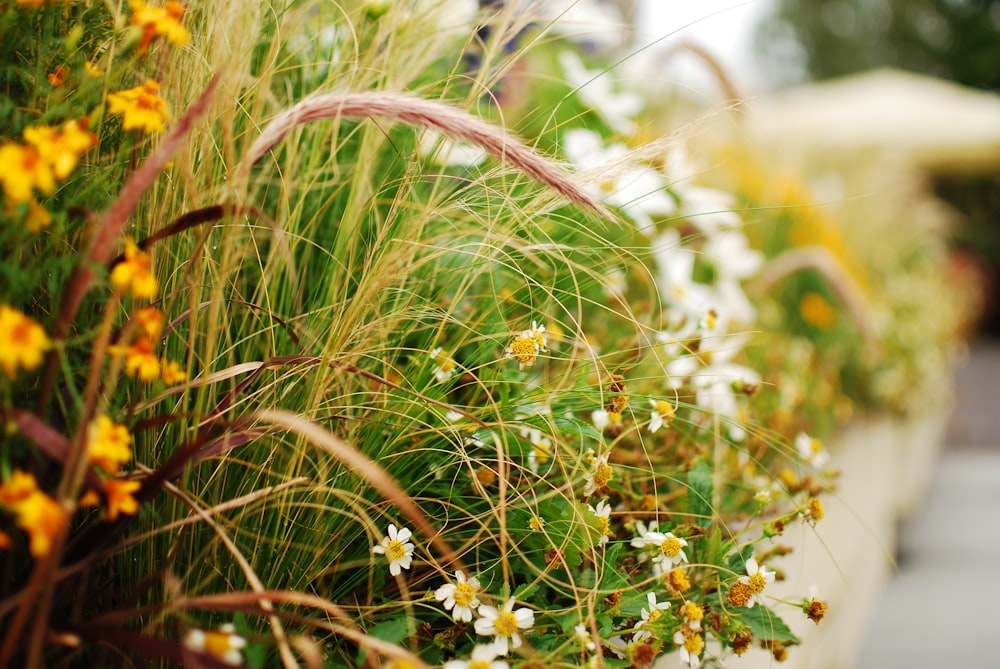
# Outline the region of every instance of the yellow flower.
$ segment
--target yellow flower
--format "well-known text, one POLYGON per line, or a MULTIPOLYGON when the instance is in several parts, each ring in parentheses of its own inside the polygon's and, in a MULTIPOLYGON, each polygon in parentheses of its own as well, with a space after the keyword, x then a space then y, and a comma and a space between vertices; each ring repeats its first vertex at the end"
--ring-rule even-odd
POLYGON ((177 2, 168 1, 164 7, 151 6, 142 0, 130 0, 129 4, 133 13, 131 24, 142 28, 143 36, 138 50, 144 53, 153 39, 159 36, 165 37, 173 45, 186 45, 190 40, 190 35, 186 28, 179 21, 185 10, 184 6, 177 2))
POLYGON ((18 367, 31 371, 42 363, 43 353, 51 347, 51 342, 42 327, 36 322, 19 311, 6 305, 0 305, 0 366, 11 380, 16 378, 18 367))
POLYGON ((187 373, 176 361, 172 361, 165 359, 161 359, 161 380, 167 385, 175 385, 184 381, 187 379, 187 373))
POLYGON ((814 292, 809 292, 801 300, 799 309, 804 320, 815 327, 822 330, 830 330, 836 325, 838 316, 836 310, 821 296, 814 292))
POLYGON ((154 80, 148 79, 142 86, 126 90, 108 94, 107 99, 109 113, 123 115, 123 130, 140 129, 149 134, 162 131, 166 120, 169 118, 165 101, 158 96, 159 84, 154 80))
POLYGON ((161 362, 153 352, 153 344, 151 340, 141 337, 129 346, 113 346, 108 349, 112 355, 125 356, 125 366, 127 374, 134 376, 145 382, 152 382, 161 376, 161 362))
POLYGON ((88 432, 87 455, 90 462, 102 468, 106 474, 115 474, 132 458, 132 437, 125 426, 115 423, 105 415, 101 415, 91 422, 88 432))
POLYGON ((8 507, 13 507, 26 499, 32 494, 38 491, 37 482, 32 474, 19 470, 14 470, 10 478, 0 485, 0 505, 8 507))
POLYGON ((56 500, 38 490, 16 506, 15 512, 17 517, 17 525, 29 535, 29 551, 35 559, 45 557, 50 551, 55 537, 62 529, 66 520, 66 515, 63 509, 56 500))
POLYGON ((130 292, 134 297, 152 299, 156 295, 158 288, 158 283, 151 270, 151 260, 148 254, 140 250, 133 239, 130 237, 125 239, 125 260, 114 266, 109 279, 113 285, 121 290, 130 292))
POLYGON ((52 218, 49 212, 40 204, 32 198, 28 203, 29 210, 25 220, 26 225, 29 231, 33 233, 37 233, 42 229, 49 226, 52 222, 52 218))
POLYGON ((150 340, 154 340, 161 334, 164 322, 164 315, 158 308, 146 306, 140 309, 135 314, 134 319, 145 334, 150 340))
POLYGON ((0 504, 15 516, 17 525, 29 535, 29 551, 34 558, 44 557, 50 552, 53 540, 65 524, 66 514, 58 502, 40 490, 33 475, 16 469, 10 478, 0 485, 0 504))
POLYGON ((84 68, 86 75, 92 78, 99 78, 104 75, 104 71, 95 63, 90 61, 84 63, 84 68))
POLYGON ((7 198, 14 202, 27 202, 31 200, 35 188, 46 194, 53 194, 56 184, 54 172, 49 162, 43 159, 35 146, 25 146, 12 142, 0 145, 0 183, 7 198))
POLYGON ((96 136, 88 130, 85 120, 75 119, 67 122, 59 129, 48 126, 35 126, 26 128, 23 133, 24 139, 28 144, 36 148, 42 160, 47 162, 58 180, 65 180, 75 168, 80 156, 98 142, 96 136))
POLYGON ((132 495, 142 487, 139 481, 116 479, 109 479, 104 481, 104 485, 107 507, 104 520, 111 521, 117 520, 119 514, 134 515, 139 510, 139 503, 132 495))

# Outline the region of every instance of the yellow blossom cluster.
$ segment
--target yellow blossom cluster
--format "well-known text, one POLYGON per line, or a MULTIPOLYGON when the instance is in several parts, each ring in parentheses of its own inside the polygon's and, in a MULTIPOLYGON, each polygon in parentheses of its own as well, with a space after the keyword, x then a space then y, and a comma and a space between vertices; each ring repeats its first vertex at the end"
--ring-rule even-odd
POLYGON ((15 517, 17 526, 29 534, 29 552, 37 559, 48 555, 55 539, 66 523, 66 513, 57 501, 40 490, 33 475, 16 469, 10 477, 0 484, 0 507, 15 517))
POLYGON ((0 367, 9 379, 15 379, 19 369, 33 370, 41 364, 44 352, 51 348, 51 342, 41 325, 18 310, 6 305, 0 305, 0 367))
POLYGON ((7 141, 0 144, 0 182, 9 210, 13 204, 29 203, 29 227, 34 231, 43 226, 50 220, 34 198, 35 190, 47 196, 53 194, 59 181, 65 180, 75 168, 81 155, 97 143, 96 136, 87 128, 88 120, 84 118, 68 121, 58 128, 46 125, 26 127, 22 134, 24 142, 7 141))
POLYGON ((122 127, 124 130, 139 129, 148 134, 160 132, 164 129, 165 123, 169 118, 166 103, 159 95, 160 84, 152 79, 147 79, 142 86, 107 94, 108 113, 121 115, 123 119, 122 127))
POLYGON ((147 51, 150 44, 156 37, 164 37, 172 44, 180 46, 190 43, 190 34, 180 21, 186 8, 178 2, 169 1, 162 7, 151 5, 142 0, 130 0, 129 6, 132 11, 131 24, 140 27, 143 33, 139 49, 143 54, 147 51))

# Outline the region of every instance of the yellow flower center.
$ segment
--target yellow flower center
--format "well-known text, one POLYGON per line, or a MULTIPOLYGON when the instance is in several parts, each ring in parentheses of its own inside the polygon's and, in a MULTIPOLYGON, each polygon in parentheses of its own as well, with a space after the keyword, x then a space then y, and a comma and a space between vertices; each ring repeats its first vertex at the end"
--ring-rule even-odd
POLYGON ((607 485, 609 481, 613 478, 614 472, 612 467, 607 464, 601 464, 596 467, 593 478, 595 488, 600 489, 607 485))
POLYGON ((662 613, 660 610, 654 607, 653 609, 649 611, 648 620, 649 622, 653 622, 657 620, 661 617, 662 613))
POLYGON ((476 595, 476 589, 468 583, 458 583, 455 588, 454 597, 456 605, 466 607, 472 603, 476 595))
POLYGON ((497 636, 510 637, 516 633, 518 628, 516 617, 513 612, 504 611, 500 611, 494 625, 497 636))
POLYGON ((733 607, 742 607, 747 605, 753 594, 749 585, 741 581, 737 581, 730 589, 727 594, 727 600, 733 607))
POLYGON ((538 344, 534 336, 527 337, 519 336, 512 343, 510 349, 511 355, 524 365, 529 366, 533 364, 538 352, 538 344))
POLYGON ((603 516, 597 516, 600 524, 600 528, 602 535, 610 535, 610 517, 601 515, 603 516))
POLYGON ((692 635, 685 638, 684 645, 685 649, 692 655, 700 655, 704 647, 704 641, 700 635, 692 635))
POLYGON ((685 571, 679 568, 671 571, 668 576, 669 583, 673 589, 679 592, 683 592, 690 589, 691 585, 690 581, 685 571))
POLYGON ((748 584, 750 589, 753 594, 760 594, 764 589, 767 583, 766 579, 763 574, 757 573, 749 576, 749 582, 748 584))
POLYGON ((231 635, 227 633, 215 631, 205 631, 205 652, 214 657, 221 657, 234 648, 231 642, 231 635))
POLYGON ((665 419, 674 415, 675 409, 672 404, 664 400, 661 400, 657 402, 655 410, 659 415, 665 419))
POLYGON ((668 558, 672 558, 679 555, 683 547, 679 539, 668 535, 663 541, 660 546, 662 554, 668 558))
POLYGON ((405 557, 406 553, 406 549, 402 541, 393 540, 388 543, 385 551, 387 558, 391 561, 399 560, 405 557))
POLYGON ((535 458, 538 464, 546 464, 549 460, 551 456, 551 447, 544 443, 535 443, 533 445, 535 458))
POLYGON ((687 620, 692 621, 699 621, 703 619, 704 615, 703 609, 698 605, 693 602, 686 602, 682 608, 682 613, 687 620))
POLYGON ((532 530, 537 531, 541 530, 544 526, 544 521, 542 518, 533 515, 529 521, 529 526, 532 530))
POLYGON ((490 669, 491 663, 484 660, 472 660, 467 665, 468 669, 490 669))

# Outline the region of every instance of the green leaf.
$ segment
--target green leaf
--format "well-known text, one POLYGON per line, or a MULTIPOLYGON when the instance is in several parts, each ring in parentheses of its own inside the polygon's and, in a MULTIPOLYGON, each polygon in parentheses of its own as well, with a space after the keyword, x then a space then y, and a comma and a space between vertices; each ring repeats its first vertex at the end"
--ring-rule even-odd
POLYGON ((575 418, 557 417, 553 419, 556 426, 562 432, 575 433, 583 437, 587 437, 595 441, 601 441, 601 433, 590 423, 575 418))
POLYGON ((687 479, 688 488, 687 492, 689 511, 695 518, 698 525, 706 527, 710 524, 713 517, 712 501, 713 493, 712 471, 708 463, 704 461, 700 461, 688 472, 687 479))
POLYGON ((793 645, 801 642, 791 631, 782 619, 769 608, 762 605, 758 605, 753 608, 745 610, 740 617, 758 640, 771 641, 777 641, 787 645, 793 645))

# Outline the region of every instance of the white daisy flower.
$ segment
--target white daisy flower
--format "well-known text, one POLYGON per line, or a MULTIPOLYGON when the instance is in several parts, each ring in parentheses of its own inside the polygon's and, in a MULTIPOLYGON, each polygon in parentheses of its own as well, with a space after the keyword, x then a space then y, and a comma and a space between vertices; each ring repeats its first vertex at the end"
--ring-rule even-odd
POLYGON ((474 647, 469 660, 452 660, 445 663, 442 669, 509 669, 508 663, 504 661, 494 659, 499 655, 498 650, 494 644, 479 644, 474 647))
POLYGON ((603 489, 614 476, 614 471, 612 466, 608 462, 609 454, 605 453, 595 459, 592 469, 584 474, 584 478, 585 484, 583 492, 583 497, 589 497, 598 490, 603 489))
POLYGON ((763 592, 766 586, 775 580, 775 571, 766 571, 766 566, 762 564, 759 566, 754 558, 750 558, 746 563, 746 567, 747 575, 739 577, 739 582, 746 584, 750 589, 752 595, 746 606, 753 609, 754 603, 765 604, 763 592))
POLYGON ((830 457, 821 440, 814 438, 801 431, 796 437, 795 442, 795 446, 800 456, 814 468, 824 467, 830 457))
POLYGON ((603 546, 608 542, 610 535, 610 520, 611 508, 609 504, 605 499, 597 504, 596 508, 592 506, 588 505, 588 509, 596 516, 600 524, 601 535, 597 543, 598 546, 603 546))
POLYGON ((245 639, 235 634, 235 627, 231 623, 220 626, 217 630, 208 630, 192 629, 188 631, 183 640, 184 647, 193 651, 206 654, 227 664, 234 665, 243 665, 243 657, 241 651, 247 644, 245 639))
POLYGON ((657 602, 655 593, 649 592, 647 595, 647 608, 641 609, 641 620, 637 625, 640 629, 636 631, 633 637, 633 641, 639 641, 647 637, 651 637, 652 633, 646 628, 652 623, 658 620, 661 616, 663 611, 669 610, 671 606, 671 602, 657 602))
POLYGON ((574 628, 575 635, 581 646, 587 650, 592 652, 596 650, 596 645, 592 638, 590 633, 586 626, 582 624, 578 624, 574 628))
POLYGON ((478 613, 480 618, 476 620, 474 627, 477 634, 488 636, 494 636, 494 645, 499 655, 506 655, 510 648, 519 648, 523 642, 518 630, 528 630, 534 625, 534 614, 531 609, 523 607, 514 612, 515 599, 511 597, 500 609, 486 605, 479 606, 478 613))
POLYGON ((397 576, 401 573, 401 569, 410 569, 414 548, 414 544, 408 542, 413 533, 407 528, 403 527, 397 530, 396 525, 390 524, 388 528, 388 535, 377 545, 372 548, 373 553, 384 554, 389 562, 390 575, 397 576))
POLYGON ((650 530, 632 542, 633 546, 655 550, 655 554, 652 559, 654 574, 659 575, 667 573, 674 567, 688 560, 684 549, 687 545, 687 541, 674 535, 670 532, 661 532, 650 530))
POLYGON ((650 415, 650 420, 648 428, 650 433, 655 433, 665 425, 669 425, 669 422, 673 417, 676 411, 674 405, 665 400, 656 400, 650 399, 650 403, 653 408, 650 415))
POLYGON ((452 611, 455 622, 472 622, 474 609, 480 605, 477 595, 480 588, 480 583, 476 577, 467 578, 462 570, 455 571, 456 583, 447 583, 439 587, 435 592, 435 598, 443 603, 444 609, 452 611))
POLYGON ((442 347, 437 347, 430 352, 430 357, 436 365, 433 371, 433 375, 438 382, 441 383, 449 379, 456 369, 458 363, 443 351, 442 347))

